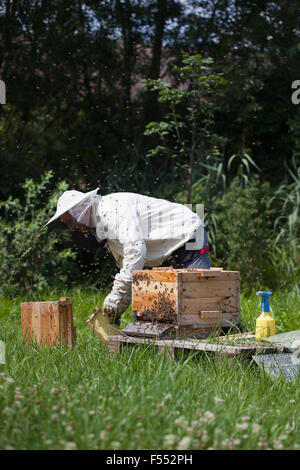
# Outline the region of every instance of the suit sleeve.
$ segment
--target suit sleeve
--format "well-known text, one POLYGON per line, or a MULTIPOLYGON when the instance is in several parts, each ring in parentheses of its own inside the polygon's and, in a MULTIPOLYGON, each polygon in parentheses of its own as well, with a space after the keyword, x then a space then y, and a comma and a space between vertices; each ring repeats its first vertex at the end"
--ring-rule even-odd
POLYGON ((131 302, 132 271, 143 269, 146 255, 146 247, 142 231, 140 226, 139 219, 136 207, 136 200, 129 199, 126 203, 120 204, 118 208, 118 218, 115 231, 117 237, 123 247, 123 263, 119 273, 116 275, 111 292, 104 302, 104 306, 112 306, 122 313, 124 312, 131 302))

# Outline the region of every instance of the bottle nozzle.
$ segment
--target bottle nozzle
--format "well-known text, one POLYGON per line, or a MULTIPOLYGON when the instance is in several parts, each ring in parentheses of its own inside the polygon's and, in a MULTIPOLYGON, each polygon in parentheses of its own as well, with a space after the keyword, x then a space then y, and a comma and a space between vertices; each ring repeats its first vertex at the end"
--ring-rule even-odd
POLYGON ((259 307, 262 307, 262 312, 269 312, 269 298, 272 294, 272 292, 268 291, 259 291, 255 293, 257 294, 255 295, 261 296, 261 301, 259 305, 259 307))

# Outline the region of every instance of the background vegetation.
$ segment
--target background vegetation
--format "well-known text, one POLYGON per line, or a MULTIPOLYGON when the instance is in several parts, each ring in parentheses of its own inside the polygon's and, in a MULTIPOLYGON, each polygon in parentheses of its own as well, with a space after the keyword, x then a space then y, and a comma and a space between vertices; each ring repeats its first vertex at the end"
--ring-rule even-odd
POLYGON ((299 278, 299 191, 300 107, 291 103, 292 82, 300 77, 298 3, 286 0, 267 1, 209 0, 158 0, 154 3, 147 0, 85 1, 80 0, 44 1, 2 0, 0 4, 0 78, 6 82, 8 104, 0 106, 0 142, 1 258, 6 262, 1 286, 8 291, 35 289, 54 282, 106 282, 114 272, 106 253, 91 240, 87 241, 65 234, 40 232, 44 222, 53 212, 55 197, 67 187, 87 191, 99 186, 102 194, 117 191, 133 191, 181 202, 204 203, 213 263, 228 268, 241 270, 244 288, 260 287, 297 289, 299 278), (77 245, 76 261, 70 252, 77 245), (56 256, 51 256, 54 245, 56 256))
MULTIPOLYGON (((300 107, 291 102, 292 82, 300 79, 299 44, 299 3, 289 0, 51 0, 0 0, 0 79, 6 83, 7 104, 0 107, 0 339, 7 344, 6 364, 0 365, 0 449, 299 449, 299 382, 273 381, 254 365, 237 364, 233 369, 220 368, 211 356, 180 358, 178 362, 169 362, 150 348, 130 350, 112 363, 105 347, 84 323, 96 305, 101 305, 117 268, 111 256, 94 239, 64 230, 59 223, 50 230, 43 225, 53 214, 58 196, 68 188, 86 192, 99 186, 102 194, 119 191, 131 191, 184 203, 204 204, 213 265, 241 271, 242 291, 241 304, 244 329, 253 330, 258 312, 257 288, 275 290, 271 303, 278 333, 299 328, 300 233, 299 214, 300 190, 300 107), (20 302, 28 300, 56 300, 62 295, 71 297, 78 334, 76 346, 71 350, 39 348, 21 343, 20 302)), ((130 321, 130 308, 122 318, 121 327, 130 321)))

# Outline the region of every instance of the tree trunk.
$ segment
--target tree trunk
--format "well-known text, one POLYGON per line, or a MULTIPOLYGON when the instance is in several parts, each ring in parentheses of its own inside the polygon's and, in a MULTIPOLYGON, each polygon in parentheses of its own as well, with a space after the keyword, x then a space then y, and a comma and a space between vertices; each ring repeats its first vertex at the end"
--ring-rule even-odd
POLYGON ((123 69, 122 73, 123 95, 123 104, 125 119, 125 133, 128 137, 128 140, 131 140, 131 133, 132 129, 130 125, 132 118, 132 100, 131 96, 132 82, 132 75, 133 75, 136 58, 136 54, 134 48, 134 41, 132 27, 132 21, 131 17, 132 13, 132 7, 129 0, 127 0, 123 3, 118 0, 116 2, 116 6, 118 13, 122 32, 123 44, 123 69))
POLYGON ((150 69, 149 78, 158 79, 160 75, 161 56, 164 31, 167 15, 167 0, 157 0, 157 10, 155 16, 155 33, 154 42, 152 50, 152 57, 150 69))
MULTIPOLYGON (((160 77, 161 58, 162 50, 162 45, 165 27, 167 16, 167 12, 168 0, 157 0, 156 7, 157 10, 155 14, 155 32, 154 41, 152 49, 152 56, 148 78, 157 79, 160 77)), ((158 102, 157 93, 154 93, 149 90, 146 95, 145 106, 145 110, 144 114, 146 124, 150 121, 155 120, 158 112, 158 102)))
POLYGON ((124 5, 118 0, 115 2, 119 13, 119 18, 121 25, 122 34, 123 40, 123 61, 124 67, 123 72, 123 76, 122 80, 124 85, 124 107, 130 107, 131 103, 131 93, 132 77, 134 58, 135 54, 134 54, 132 34, 131 9, 130 1, 126 0, 124 5))
POLYGON ((193 174, 195 159, 196 136, 196 131, 195 110, 195 104, 193 104, 192 107, 192 132, 191 147, 189 153, 189 166, 188 170, 187 187, 187 198, 186 203, 189 204, 191 203, 192 190, 193 178, 193 174))

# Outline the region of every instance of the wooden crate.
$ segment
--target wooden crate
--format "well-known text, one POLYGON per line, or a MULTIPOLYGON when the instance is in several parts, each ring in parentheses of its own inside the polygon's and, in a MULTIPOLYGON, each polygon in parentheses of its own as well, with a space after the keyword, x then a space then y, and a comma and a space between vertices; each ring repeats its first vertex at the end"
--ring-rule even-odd
POLYGON ((132 294, 132 305, 133 315, 137 321, 169 323, 175 327, 177 336, 183 336, 196 335, 206 337, 210 335, 214 329, 234 326, 240 322, 240 273, 236 271, 226 271, 221 268, 211 268, 210 270, 192 269, 154 268, 150 270, 133 271, 132 294))
POLYGON ((72 301, 68 298, 62 298, 58 301, 36 302, 29 302, 21 303, 21 312, 22 334, 24 343, 33 341, 39 345, 59 345, 63 343, 70 347, 74 346, 76 339, 76 330, 73 324, 73 314, 72 301))

